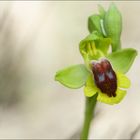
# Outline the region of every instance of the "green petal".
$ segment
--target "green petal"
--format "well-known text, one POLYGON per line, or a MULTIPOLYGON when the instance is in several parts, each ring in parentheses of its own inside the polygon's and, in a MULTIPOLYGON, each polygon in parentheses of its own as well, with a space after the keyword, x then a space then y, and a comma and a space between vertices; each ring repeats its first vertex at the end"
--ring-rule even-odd
POLYGON ((87 80, 84 90, 84 92, 85 96, 90 97, 94 95, 98 92, 98 90, 95 84, 94 83, 92 76, 93 75, 90 75, 87 80))
POLYGON ((112 105, 115 104, 119 103, 124 97, 126 95, 126 91, 125 90, 117 89, 116 94, 118 95, 115 97, 108 97, 106 94, 99 92, 97 99, 98 101, 108 104, 112 105))
POLYGON ((117 73, 117 82, 118 80, 117 84, 118 82, 118 87, 123 88, 129 88, 131 84, 130 80, 123 74, 118 72, 117 73))

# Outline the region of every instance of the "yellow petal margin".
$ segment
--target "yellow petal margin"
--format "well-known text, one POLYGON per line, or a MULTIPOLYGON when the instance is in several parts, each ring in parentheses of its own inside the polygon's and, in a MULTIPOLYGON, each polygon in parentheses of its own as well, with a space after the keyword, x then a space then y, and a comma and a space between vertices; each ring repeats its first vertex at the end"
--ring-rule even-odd
POLYGON ((130 80, 123 74, 118 72, 117 73, 117 79, 118 87, 123 88, 129 88, 131 84, 130 80))
POLYGON ((84 92, 85 96, 90 97, 94 95, 98 92, 98 90, 95 84, 94 85, 94 81, 92 75, 90 75, 87 80, 86 84, 84 88, 84 92))
POLYGON ((98 94, 97 100, 104 103, 112 105, 114 104, 118 104, 124 97, 126 95, 126 91, 125 90, 117 89, 116 93, 116 97, 109 97, 105 94, 100 92, 98 94))

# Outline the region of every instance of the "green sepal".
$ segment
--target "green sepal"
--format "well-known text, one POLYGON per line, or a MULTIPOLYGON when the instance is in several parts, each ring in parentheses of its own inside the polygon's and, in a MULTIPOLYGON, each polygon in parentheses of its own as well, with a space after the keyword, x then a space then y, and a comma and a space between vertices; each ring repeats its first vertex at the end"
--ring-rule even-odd
POLYGON ((111 39, 109 38, 105 38, 96 31, 93 32, 80 42, 79 47, 80 52, 83 57, 86 64, 87 64, 91 61, 89 60, 97 60, 102 57, 106 56, 109 49, 109 47, 111 43, 111 39))
POLYGON ((99 39, 98 32, 94 31, 96 32, 94 32, 90 34, 84 39, 80 42, 79 47, 80 52, 84 58, 85 53, 88 53, 90 51, 88 46, 92 44, 91 48, 91 52, 92 50, 94 55, 96 54, 95 46, 95 42, 94 41, 98 39, 99 39))
POLYGON ((112 48, 112 50, 113 52, 119 50, 121 47, 121 40, 120 40, 122 28, 122 18, 121 14, 115 5, 115 4, 112 3, 109 8, 105 15, 104 22, 105 32, 108 34, 106 35, 112 39, 112 44, 111 42, 112 48))
POLYGON ((103 20, 106 12, 104 8, 100 5, 98 5, 98 9, 100 17, 101 17, 103 20))
POLYGON ((55 80, 58 81, 65 86, 69 88, 73 88, 74 89, 82 87, 86 82, 87 79, 90 73, 87 69, 84 64, 77 64, 79 65, 74 65, 66 68, 57 72, 55 76, 55 80))
POLYGON ((107 55, 107 59, 110 61, 113 66, 113 68, 117 71, 124 73, 126 73, 131 67, 134 61, 136 56, 137 56, 137 51, 135 49, 131 48, 126 48, 128 49, 123 49, 119 51, 111 53, 112 54, 107 55))
POLYGON ((100 22, 101 18, 99 15, 95 14, 91 16, 88 18, 88 29, 91 34, 93 31, 98 31, 101 35, 102 33, 101 26, 100 22))
POLYGON ((106 55, 107 55, 109 48, 109 47, 111 43, 111 39, 110 38, 106 38, 100 37, 99 39, 95 40, 96 48, 103 52, 105 56, 106 55))

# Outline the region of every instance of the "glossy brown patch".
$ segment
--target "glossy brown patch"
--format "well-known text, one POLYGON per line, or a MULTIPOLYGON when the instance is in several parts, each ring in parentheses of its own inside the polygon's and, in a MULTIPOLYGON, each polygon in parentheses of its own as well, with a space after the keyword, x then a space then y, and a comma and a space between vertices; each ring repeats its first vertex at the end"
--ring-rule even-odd
POLYGON ((102 59, 102 60, 94 62, 92 62, 92 70, 94 77, 94 79, 95 83, 100 90, 104 93, 108 95, 109 97, 113 97, 111 96, 115 97, 116 96, 117 84, 117 78, 115 73, 110 63, 107 59, 102 59))

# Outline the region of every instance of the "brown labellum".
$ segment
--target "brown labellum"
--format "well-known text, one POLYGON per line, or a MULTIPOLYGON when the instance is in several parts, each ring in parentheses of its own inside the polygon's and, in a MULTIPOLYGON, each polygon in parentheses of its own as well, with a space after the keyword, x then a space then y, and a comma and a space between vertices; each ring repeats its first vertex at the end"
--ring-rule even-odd
POLYGON ((102 60, 94 62, 92 62, 92 70, 94 77, 95 84, 97 85, 97 86, 101 91, 102 92, 106 94, 110 97, 114 96, 113 97, 117 96, 116 95, 117 83, 117 78, 115 73, 110 63, 107 59, 102 59, 102 60))

